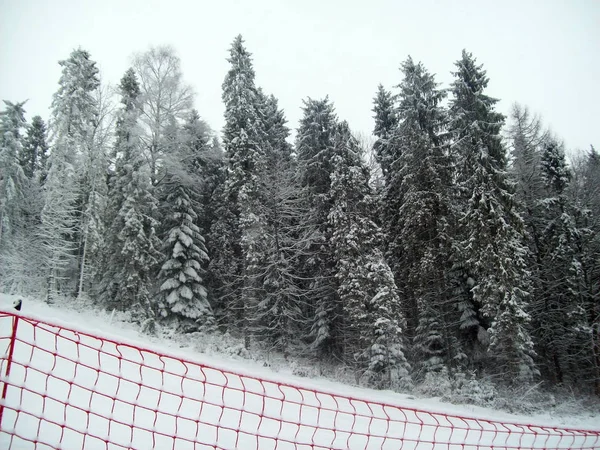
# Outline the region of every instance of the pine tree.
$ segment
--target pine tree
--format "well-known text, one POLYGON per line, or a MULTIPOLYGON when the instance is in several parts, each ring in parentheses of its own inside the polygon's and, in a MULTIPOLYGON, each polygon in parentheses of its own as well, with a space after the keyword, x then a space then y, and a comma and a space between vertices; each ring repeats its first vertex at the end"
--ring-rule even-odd
POLYGON ((515 104, 511 111, 511 121, 508 131, 508 142, 510 146, 511 154, 510 174, 516 182, 515 197, 516 203, 525 225, 525 242, 529 250, 526 262, 532 276, 531 296, 533 301, 538 298, 543 290, 540 278, 543 270, 542 255, 544 219, 544 209, 543 205, 544 191, 541 160, 544 144, 550 137, 548 132, 543 130, 541 119, 536 116, 532 116, 528 108, 515 104))
POLYGON ((100 256, 100 264, 95 285, 96 295, 102 303, 115 305, 118 286, 120 281, 115 278, 121 264, 120 251, 120 242, 117 237, 124 224, 118 216, 124 202, 125 166, 127 162, 132 160, 139 144, 138 137, 140 130, 137 122, 140 114, 140 106, 139 102, 140 90, 136 75, 133 69, 129 69, 122 78, 118 88, 121 98, 121 108, 117 113, 117 120, 115 132, 116 139, 112 154, 114 169, 110 174, 108 185, 106 216, 104 231, 104 249, 100 256))
POLYGON ((519 379, 528 380, 538 373, 533 360, 535 354, 528 327, 531 318, 526 311, 530 285, 530 276, 525 263, 527 251, 523 244, 522 221, 515 210, 513 202, 513 186, 508 177, 506 154, 499 134, 505 118, 494 110, 496 100, 484 94, 488 81, 485 71, 476 62, 472 55, 463 50, 462 58, 456 62, 457 69, 451 91, 453 96, 450 102, 450 121, 449 128, 453 135, 454 147, 458 157, 458 172, 459 202, 462 209, 460 223, 461 234, 456 249, 458 262, 466 269, 472 284, 470 291, 473 297, 473 310, 479 314, 488 333, 477 330, 475 335, 485 342, 485 335, 489 336, 489 354, 495 361, 494 369, 519 379))
POLYGON ((135 155, 133 159, 124 164, 123 189, 124 201, 119 211, 117 220, 123 224, 123 228, 116 234, 121 247, 120 255, 121 261, 116 274, 118 282, 115 299, 121 309, 132 309, 140 311, 147 324, 151 327, 156 316, 157 308, 154 302, 154 285, 162 255, 160 251, 161 243, 156 233, 158 222, 153 217, 158 207, 158 203, 152 193, 152 186, 150 180, 151 173, 140 155, 135 155))
POLYGON ((335 266, 329 242, 331 234, 328 217, 332 204, 330 195, 335 126, 337 121, 333 106, 327 98, 320 100, 307 99, 304 103, 303 114, 298 131, 296 145, 297 159, 297 178, 301 190, 299 194, 307 211, 307 215, 303 219, 304 229, 299 238, 299 250, 300 254, 298 272, 305 281, 302 288, 310 302, 305 314, 309 317, 311 326, 309 338, 313 347, 325 353, 339 353, 341 348, 341 326, 342 308, 338 297, 335 276, 335 266))

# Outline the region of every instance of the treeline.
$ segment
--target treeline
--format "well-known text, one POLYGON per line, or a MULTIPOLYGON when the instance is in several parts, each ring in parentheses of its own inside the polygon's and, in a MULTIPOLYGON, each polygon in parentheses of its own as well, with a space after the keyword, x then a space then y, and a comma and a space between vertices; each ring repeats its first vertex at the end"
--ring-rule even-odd
POLYGON ((441 373, 453 378, 469 373, 520 383, 540 379, 600 394, 600 155, 593 147, 568 163, 563 146, 526 107, 515 106, 508 120, 494 109, 497 101, 485 94, 488 82, 485 70, 465 51, 455 64, 454 81, 446 90, 423 65, 409 58, 402 63, 399 83, 391 92, 380 85, 374 98, 375 142, 371 149, 356 138, 346 122, 338 118, 331 100, 306 98, 294 145, 277 99, 256 85, 251 56, 239 35, 230 47, 230 67, 222 87, 225 116, 222 143, 193 107, 193 91, 183 82, 179 59, 170 48, 155 48, 137 55, 113 94, 100 82, 97 66, 86 50, 76 49, 64 62, 48 125, 38 116, 26 124, 24 104, 5 101, 0 123, 0 285, 4 291, 44 296, 51 303, 57 297, 90 297, 98 306, 126 310, 150 332, 158 324, 174 326, 181 332, 226 330, 243 338, 246 346, 258 341, 288 355, 303 353, 351 366, 358 380, 377 387, 402 387, 441 373))

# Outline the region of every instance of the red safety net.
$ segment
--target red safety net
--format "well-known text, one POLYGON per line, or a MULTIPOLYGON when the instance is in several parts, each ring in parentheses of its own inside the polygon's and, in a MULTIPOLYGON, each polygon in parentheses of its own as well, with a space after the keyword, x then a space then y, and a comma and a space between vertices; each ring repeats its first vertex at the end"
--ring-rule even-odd
POLYGON ((600 449, 600 431, 572 429, 506 422, 419 410, 277 381, 210 366, 128 343, 7 311, 0 311, 0 336, 2 399, 0 406, 0 448, 85 449, 203 449, 363 449, 522 449, 600 449))

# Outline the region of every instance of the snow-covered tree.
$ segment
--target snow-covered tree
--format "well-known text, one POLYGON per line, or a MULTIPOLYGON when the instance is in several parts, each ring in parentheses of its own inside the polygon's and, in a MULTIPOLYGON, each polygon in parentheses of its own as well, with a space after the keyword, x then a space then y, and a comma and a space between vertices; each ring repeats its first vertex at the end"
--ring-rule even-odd
POLYGON ((22 132, 25 126, 24 110, 23 106, 25 102, 13 103, 5 100, 5 109, 0 112, 0 285, 10 292, 22 292, 23 285, 24 265, 26 265, 26 256, 32 256, 27 252, 23 252, 23 247, 31 236, 27 235, 27 228, 31 221, 27 200, 30 196, 30 183, 20 163, 19 158, 23 150, 23 139, 22 132))
POLYGON ((399 209, 387 214, 397 214, 396 229, 389 230, 390 240, 394 240, 398 253, 393 257, 397 264, 396 273, 408 308, 406 313, 416 326, 414 330, 415 356, 426 370, 439 371, 454 357, 452 349, 448 348, 450 330, 446 324, 449 320, 449 275, 451 256, 451 237, 453 233, 453 175, 448 143, 445 133, 446 113, 441 104, 445 94, 438 86, 433 76, 419 63, 415 63, 410 56, 401 66, 404 78, 399 87, 397 116, 400 122, 390 142, 400 153, 395 168, 398 172, 390 179, 390 183, 400 183, 395 191, 399 197, 391 204, 383 207, 395 207, 396 200, 400 201, 399 209))
POLYGON ((378 138, 374 145, 376 159, 380 166, 385 180, 389 180, 394 154, 391 148, 391 139, 395 131, 398 124, 398 119, 392 94, 388 91, 380 84, 376 95, 373 101, 374 105, 372 110, 374 114, 375 126, 373 134, 378 138))
POLYGON ((593 383, 595 395, 600 395, 600 263, 600 154, 592 145, 585 157, 580 175, 581 189, 576 199, 583 209, 582 213, 577 219, 580 228, 584 228, 588 230, 585 234, 582 244, 582 271, 585 281, 585 290, 581 293, 587 316, 587 325, 584 330, 588 336, 586 351, 586 367, 590 367, 585 377, 593 383))
POLYGON ((510 158, 509 173, 516 182, 515 197, 517 203, 516 206, 521 214, 526 228, 526 243, 529 249, 527 264, 532 273, 532 297, 537 297, 539 287, 539 272, 542 268, 540 264, 540 257, 544 209, 541 201, 544 197, 544 184, 542 178, 542 167, 540 162, 544 144, 550 137, 549 132, 544 130, 541 119, 536 115, 532 115, 527 107, 516 104, 512 106, 508 131, 508 142, 510 150, 510 158))
POLYGON ((163 166, 162 162, 165 152, 163 147, 165 130, 168 126, 171 119, 184 120, 191 109, 194 95, 192 88, 184 83, 181 68, 181 61, 172 47, 162 46, 152 48, 135 56, 133 65, 139 81, 141 110, 140 123, 140 139, 144 147, 144 153, 151 171, 153 185, 161 179, 160 173, 163 166))
POLYGON ((297 238, 301 225, 302 210, 294 175, 294 168, 291 145, 287 141, 289 131, 283 111, 279 109, 277 100, 272 96, 266 96, 259 90, 259 106, 264 134, 262 141, 266 162, 259 176, 261 205, 261 215, 264 219, 264 255, 260 269, 261 297, 253 313, 253 333, 264 339, 275 347, 287 353, 303 331, 304 321, 301 308, 301 300, 303 295, 298 278, 295 273, 298 260, 297 238))
POLYGON ((75 255, 85 221, 83 211, 87 206, 82 198, 86 195, 81 188, 81 181, 85 174, 82 169, 87 150, 87 144, 98 116, 97 102, 94 93, 99 87, 98 69, 87 51, 80 49, 73 51, 68 59, 59 62, 62 68, 58 91, 54 94, 50 126, 52 142, 48 173, 44 186, 45 205, 42 214, 42 221, 40 235, 46 249, 45 253, 48 278, 48 301, 58 292, 64 293, 69 283, 76 279, 76 260, 75 255))
MULTIPOLYGON (((549 138, 549 132, 544 130, 541 118, 536 115, 532 115, 528 108, 515 103, 512 108, 510 116, 510 125, 508 131, 508 140, 510 147, 510 153, 511 161, 510 170, 516 182, 516 194, 520 204, 524 207, 527 216, 535 216, 535 206, 541 195, 543 188, 540 160, 543 145, 549 138)), ((528 227, 532 225, 526 220, 528 227)))
POLYGON ((27 129, 27 134, 23 144, 23 149, 20 158, 20 162, 26 176, 31 179, 36 176, 40 183, 45 182, 47 161, 49 154, 49 147, 47 143, 47 132, 45 123, 40 116, 34 116, 30 124, 27 129))
POLYGON ((214 320, 206 289, 206 268, 209 261, 204 238, 198 225, 198 217, 202 212, 200 193, 203 186, 202 170, 209 144, 210 130, 207 126, 202 134, 199 128, 200 120, 196 111, 191 114, 192 122, 188 121, 185 137, 173 116, 164 131, 162 146, 165 150, 164 176, 159 185, 161 198, 160 215, 163 219, 161 224, 164 259, 158 277, 159 287, 161 297, 160 310, 163 317, 175 317, 185 329, 211 326, 214 320))
POLYGON ((548 140, 544 145, 540 160, 540 171, 546 194, 538 202, 537 208, 544 209, 538 220, 540 227, 540 238, 537 244, 537 258, 539 262, 537 282, 539 287, 533 304, 536 343, 543 363, 544 372, 554 382, 561 383, 569 379, 576 378, 585 361, 574 355, 585 355, 589 336, 585 331, 587 311, 581 294, 585 291, 585 282, 583 270, 581 249, 584 237, 590 231, 578 228, 576 218, 582 213, 567 201, 566 192, 572 175, 567 167, 562 147, 556 141, 548 140))
POLYGON ((355 367, 356 372, 367 372, 370 382, 380 387, 391 385, 392 379, 408 379, 410 368, 404 354, 404 339, 405 321, 393 275, 380 250, 381 232, 371 217, 374 213, 374 201, 368 180, 368 170, 362 161, 358 143, 352 136, 347 124, 343 122, 336 127, 335 141, 330 193, 332 204, 328 219, 332 231, 330 244, 335 265, 335 276, 337 283, 337 293, 343 308, 343 350, 346 357, 355 367))
POLYGON ((482 340, 489 336, 488 352, 495 362, 492 369, 514 379, 529 380, 538 373, 533 359, 535 355, 529 331, 530 316, 527 311, 530 285, 530 275, 525 262, 527 250, 523 243, 523 222, 514 207, 513 195, 514 187, 508 178, 506 152, 499 134, 505 118, 493 108, 497 101, 483 93, 488 83, 486 73, 469 52, 463 51, 462 57, 456 64, 455 80, 452 84, 451 91, 449 128, 454 142, 453 146, 458 158, 458 171, 459 205, 462 209, 459 224, 460 236, 455 246, 458 261, 467 271, 473 285, 470 289, 474 303, 473 307, 484 320, 485 334, 480 328, 475 334, 482 340))
POLYGON ((207 235, 216 219, 215 212, 216 205, 213 198, 218 187, 223 181, 223 173, 224 157, 219 143, 209 125, 201 118, 196 110, 192 110, 183 124, 180 133, 180 152, 185 163, 194 174, 196 179, 194 189, 197 195, 199 212, 198 225, 203 236, 207 235))
POLYGON ((160 252, 161 242, 157 235, 158 222, 153 217, 158 207, 158 203, 152 193, 151 174, 148 167, 138 154, 133 160, 124 163, 123 186, 124 201, 116 219, 124 225, 117 234, 117 238, 121 246, 120 257, 121 261, 116 274, 117 283, 115 300, 121 309, 138 308, 142 310, 146 320, 153 321, 157 313, 154 298, 154 283, 162 256, 160 252))
POLYGON ((166 199, 170 206, 170 216, 165 219, 169 227, 164 249, 167 259, 163 264, 159 273, 160 291, 164 298, 161 307, 163 315, 175 314, 183 318, 195 321, 200 325, 205 325, 208 321, 212 321, 212 310, 208 301, 204 278, 208 257, 203 238, 197 225, 197 216, 186 186, 173 177, 170 182, 174 184, 169 190, 166 199))
POLYGON ((5 100, 5 110, 0 113, 0 247, 1 247, 4 234, 16 225, 14 222, 18 221, 21 213, 19 203, 23 194, 25 179, 25 174, 22 167, 19 163, 19 157, 22 152, 22 130, 25 125, 24 110, 23 106, 25 102, 13 103, 5 100))
POLYGON ((223 143, 228 164, 226 177, 221 194, 222 207, 217 213, 220 217, 214 227, 213 242, 225 244, 214 256, 211 269, 215 273, 219 273, 220 280, 216 280, 218 286, 220 308, 230 312, 230 318, 234 323, 239 325, 245 337, 245 346, 249 345, 249 326, 250 310, 256 306, 260 284, 258 278, 259 265, 264 253, 263 231, 264 219, 261 215, 259 188, 259 176, 265 161, 263 148, 261 144, 264 133, 259 114, 259 98, 251 56, 245 47, 241 36, 237 36, 231 46, 228 60, 231 66, 224 80, 222 97, 225 105, 225 126, 223 132, 223 143))
POLYGON ((158 222, 154 219, 159 204, 154 195, 150 168, 144 157, 139 135, 141 131, 138 121, 141 113, 139 85, 134 71, 131 69, 126 72, 119 86, 122 106, 119 112, 116 128, 115 154, 117 158, 109 192, 110 197, 107 213, 109 222, 105 234, 105 250, 103 254, 102 267, 98 289, 105 304, 125 310, 135 307, 142 315, 142 319, 153 320, 157 311, 154 301, 155 287, 154 283, 162 256, 160 252, 161 243, 157 235, 158 222))
POLYGON ((309 338, 314 348, 326 353, 339 352, 341 348, 341 326, 342 308, 338 297, 334 271, 335 266, 330 245, 331 232, 328 219, 332 204, 330 195, 332 166, 334 151, 334 137, 337 120, 333 104, 327 98, 319 100, 307 99, 304 103, 303 114, 298 130, 296 141, 297 165, 297 177, 300 188, 299 196, 303 200, 307 215, 302 219, 304 226, 300 237, 298 274, 304 279, 303 288, 310 302, 306 312, 311 325, 309 338))
POLYGON ((97 111, 91 123, 85 144, 81 162, 80 199, 82 206, 82 213, 79 228, 78 259, 79 275, 77 295, 80 296, 91 287, 91 281, 97 269, 99 257, 103 243, 102 236, 105 223, 104 219, 107 207, 109 160, 111 137, 114 133, 112 115, 114 107, 108 92, 111 88, 107 86, 100 86, 95 92, 97 111))

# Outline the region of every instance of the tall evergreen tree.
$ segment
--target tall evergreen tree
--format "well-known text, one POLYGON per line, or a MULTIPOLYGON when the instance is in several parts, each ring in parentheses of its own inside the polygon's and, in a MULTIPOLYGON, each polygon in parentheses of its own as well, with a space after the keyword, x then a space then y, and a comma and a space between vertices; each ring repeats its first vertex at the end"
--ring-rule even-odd
POLYGON ((587 344, 585 354, 586 363, 579 366, 584 369, 577 380, 588 380, 592 383, 595 394, 600 396, 600 325, 600 264, 597 264, 600 260, 600 155, 593 145, 575 168, 575 182, 571 183, 569 193, 573 203, 578 206, 579 212, 575 217, 577 228, 581 230, 581 270, 586 287, 580 293, 581 299, 587 319, 587 325, 579 330, 587 335, 587 344))
POLYGON ((111 306, 125 310, 132 308, 142 314, 142 319, 153 321, 157 311, 153 300, 155 287, 153 281, 156 277, 162 257, 160 250, 161 243, 157 235, 157 222, 154 216, 158 207, 158 202, 154 196, 150 170, 143 154, 138 121, 141 113, 139 100, 140 90, 135 72, 131 69, 126 72, 119 85, 122 105, 117 122, 115 152, 117 159, 115 163, 116 168, 111 185, 108 215, 110 222, 106 228, 106 243, 103 261, 100 288, 104 302, 111 306))
POLYGON ((335 155, 332 161, 334 168, 331 178, 331 192, 332 206, 328 219, 332 230, 331 241, 332 254, 335 261, 335 276, 337 283, 337 293, 343 308, 343 328, 344 354, 360 374, 364 370, 369 376, 371 382, 378 386, 390 386, 393 378, 407 379, 410 368, 404 355, 404 335, 405 323, 393 275, 380 250, 381 232, 371 217, 374 212, 374 200, 368 181, 368 170, 362 162, 359 145, 351 134, 347 124, 343 122, 337 126, 335 138, 335 155))
POLYGON ((339 353, 341 349, 342 321, 342 307, 337 294, 337 287, 335 279, 335 264, 330 246, 331 231, 328 220, 332 204, 330 193, 335 130, 338 119, 329 98, 320 100, 309 99, 304 102, 303 115, 298 129, 296 146, 297 158, 297 176, 301 191, 300 196, 308 212, 304 220, 304 230, 299 237, 301 254, 298 272, 305 281, 302 286, 310 302, 306 312, 311 324, 309 338, 314 348, 326 353, 339 353))
POLYGON ((81 170, 87 143, 90 138, 94 122, 97 118, 98 108, 93 93, 99 87, 98 70, 87 51, 80 49, 73 51, 68 59, 60 62, 62 72, 59 82, 59 88, 53 97, 50 128, 53 139, 52 150, 49 160, 49 169, 45 184, 45 204, 42 214, 42 223, 40 234, 46 248, 48 289, 47 299, 50 301, 57 292, 65 293, 67 288, 76 278, 75 255, 84 222, 83 211, 87 206, 82 199, 84 195, 80 189, 82 176, 81 170))
POLYGON ((529 249, 527 263, 532 275, 532 297, 536 298, 540 289, 540 272, 543 268, 541 257, 544 221, 544 209, 542 200, 545 196, 541 160, 544 144, 549 138, 549 133, 544 129, 540 118, 531 114, 527 107, 516 104, 512 108, 510 117, 511 121, 508 130, 508 141, 511 152, 510 174, 516 180, 515 200, 524 222, 527 233, 525 242, 529 249))
POLYGON ((212 325, 213 315, 208 299, 206 284, 206 267, 209 261, 204 239, 198 225, 198 216, 201 211, 198 188, 201 183, 200 173, 196 172, 198 164, 202 161, 202 152, 207 144, 206 140, 200 147, 198 154, 192 153, 189 144, 184 145, 179 126, 173 116, 164 134, 165 141, 163 145, 169 157, 166 161, 165 174, 160 186, 162 200, 161 214, 164 218, 162 226, 164 260, 158 277, 160 286, 161 299, 160 308, 163 316, 174 316, 182 321, 181 325, 188 329, 212 325))
POLYGON ((196 321, 201 320, 200 325, 206 325, 208 321, 212 321, 212 310, 208 302, 204 279, 205 269, 208 262, 208 257, 203 238, 197 225, 197 215, 186 186, 172 179, 173 186, 169 189, 166 200, 171 206, 171 214, 167 219, 169 229, 165 244, 165 252, 169 258, 163 264, 158 278, 161 282, 160 291, 164 298, 161 308, 163 315, 175 314, 183 318, 196 321))
POLYGON ((493 369, 520 379, 529 380, 538 372, 533 361, 534 352, 528 326, 530 317, 526 310, 530 286, 530 275, 525 264, 526 250, 522 242, 522 220, 514 209, 513 194, 514 188, 507 175, 506 153, 500 137, 500 131, 505 118, 494 110, 496 100, 484 94, 488 81, 486 73, 469 52, 463 51, 462 57, 456 64, 455 80, 451 86, 452 97, 450 101, 450 130, 453 136, 455 150, 458 156, 458 173, 459 201, 462 208, 460 223, 461 236, 455 248, 458 255, 459 264, 466 268, 472 285, 470 289, 474 303, 473 307, 487 330, 485 334, 479 328, 475 335, 485 341, 485 335, 489 336, 489 354, 495 362, 493 369))
POLYGON ((561 383, 568 379, 573 380, 588 363, 578 355, 590 355, 586 351, 589 338, 585 332, 586 324, 586 308, 581 294, 585 289, 585 282, 583 274, 581 247, 587 230, 577 227, 576 217, 581 213, 567 201, 566 192, 571 178, 561 146, 553 140, 549 140, 544 146, 540 162, 540 169, 546 195, 539 202, 538 208, 544 209, 540 222, 541 226, 540 238, 537 249, 539 253, 538 286, 533 309, 536 341, 543 364, 544 372, 554 382, 561 383))
POLYGON ((258 177, 264 163, 264 151, 262 147, 263 129, 259 115, 259 102, 251 56, 244 46, 243 38, 237 35, 231 47, 229 60, 231 67, 224 80, 222 97, 225 104, 225 127, 223 133, 223 141, 228 164, 227 176, 222 191, 222 208, 218 211, 219 221, 215 224, 213 242, 224 245, 214 257, 211 270, 220 274, 219 287, 220 307, 229 312, 235 323, 239 325, 245 337, 245 345, 249 346, 249 320, 252 310, 257 303, 259 284, 257 275, 263 246, 262 240, 264 219, 260 214, 259 181, 258 177))
POLYGON ((260 264, 261 298, 253 314, 253 332, 287 354, 291 346, 296 343, 305 323, 301 308, 303 294, 295 271, 298 260, 297 238, 301 223, 302 211, 294 176, 294 165, 291 146, 287 141, 289 131, 283 111, 279 109, 277 101, 273 96, 266 96, 259 89, 259 108, 263 130, 262 146, 265 154, 265 163, 259 176, 261 215, 264 219, 264 257, 260 264))
POLYGON ((19 163, 19 157, 22 152, 22 139, 21 132, 25 125, 24 110, 23 106, 25 102, 13 103, 5 100, 6 109, 0 113, 0 247, 2 243, 4 231, 11 229, 11 222, 17 221, 19 213, 19 201, 23 194, 25 175, 22 167, 19 163))
POLYGON ((450 296, 448 276, 451 257, 451 236, 453 232, 453 174, 447 139, 445 132, 446 113, 441 106, 445 93, 438 88, 434 78, 420 63, 416 63, 409 57, 402 65, 404 79, 400 85, 398 116, 400 122, 392 140, 400 155, 397 165, 398 173, 393 181, 400 182, 398 189, 400 208, 394 213, 398 215, 396 229, 390 231, 400 253, 394 256, 398 264, 396 273, 408 306, 407 314, 414 324, 416 353, 427 370, 439 370, 449 363, 454 352, 449 346, 450 339, 446 322, 450 322, 448 305, 450 296))
POLYGON ((196 110, 192 110, 183 124, 180 135, 180 152, 182 160, 185 164, 188 172, 194 174, 194 199, 197 204, 198 218, 197 225, 199 226, 201 235, 207 237, 213 224, 217 219, 215 211, 218 206, 216 199, 217 192, 224 180, 224 156, 219 143, 208 124, 202 120, 196 110))
POLYGON ((47 143, 47 132, 45 123, 40 116, 34 116, 31 123, 27 129, 27 135, 24 141, 22 153, 20 159, 20 163, 26 175, 30 178, 36 176, 41 183, 45 181, 47 161, 49 154, 49 147, 47 143))
POLYGON ((27 217, 26 200, 28 185, 28 180, 19 161, 19 157, 22 152, 22 131, 25 126, 24 110, 23 106, 25 102, 13 103, 5 100, 5 110, 0 113, 0 261, 2 265, 0 272, 2 283, 6 288, 16 292, 19 288, 14 283, 15 277, 22 267, 22 260, 19 255, 20 245, 23 241, 23 233, 27 217))
POLYGON ((380 84, 376 96, 373 101, 374 105, 372 111, 374 112, 375 126, 373 134, 378 138, 374 145, 374 149, 377 161, 380 164, 385 181, 390 179, 390 172, 394 156, 392 149, 389 147, 392 145, 391 140, 398 125, 398 121, 393 95, 380 84))

